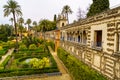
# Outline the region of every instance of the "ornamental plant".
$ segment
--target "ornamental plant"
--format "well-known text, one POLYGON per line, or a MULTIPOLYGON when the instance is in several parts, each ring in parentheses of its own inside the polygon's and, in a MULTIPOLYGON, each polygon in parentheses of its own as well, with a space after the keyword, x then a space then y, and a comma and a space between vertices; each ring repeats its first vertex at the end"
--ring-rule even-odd
POLYGON ((3 50, 3 48, 4 47, 0 46, 0 50, 3 50))
POLYGON ((31 44, 30 46, 29 44, 29 49, 32 50, 38 49, 37 48, 35 44, 31 44))
POLYGON ((19 50, 26 50, 27 49, 26 45, 23 44, 19 46, 19 50))

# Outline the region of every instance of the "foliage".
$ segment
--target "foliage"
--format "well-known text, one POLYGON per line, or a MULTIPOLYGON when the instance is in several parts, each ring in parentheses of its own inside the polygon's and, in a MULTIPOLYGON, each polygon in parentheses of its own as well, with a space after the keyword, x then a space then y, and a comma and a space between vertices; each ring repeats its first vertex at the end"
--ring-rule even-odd
POLYGON ((12 41, 7 41, 7 45, 10 49, 11 48, 15 47, 15 43, 12 41))
POLYGON ((19 4, 15 1, 13 0, 8 0, 7 4, 3 6, 4 10, 4 16, 7 17, 11 14, 13 15, 13 19, 15 28, 16 40, 16 48, 18 48, 18 44, 17 33, 17 29, 16 20, 16 16, 21 16, 22 14, 20 5, 17 5, 19 4))
POLYGON ((50 73, 59 72, 59 70, 58 69, 54 67, 49 67, 51 68, 38 69, 25 68, 23 69, 14 69, 4 70, 0 70, 0 77, 5 77, 18 76, 26 75, 30 75, 35 74, 33 75, 37 74, 50 73))
POLYGON ((40 59, 34 58, 30 60, 30 65, 34 68, 41 69, 45 67, 50 67, 50 63, 48 58, 44 57, 42 58, 44 59, 40 59))
POLYGON ((0 46, 0 50, 3 50, 3 48, 4 47, 0 46))
POLYGON ((74 80, 108 80, 100 74, 94 70, 92 69, 88 66, 82 62, 78 60, 78 59, 71 55, 61 48, 59 48, 58 51, 58 55, 59 57, 63 62, 68 69, 72 76, 73 76, 74 80))
POLYGON ((56 29, 56 22, 51 21, 46 19, 44 19, 40 21, 39 24, 38 29, 36 30, 40 31, 44 31, 43 32, 52 30, 56 29))
POLYGON ((54 18, 54 22, 56 22, 57 21, 57 17, 55 13, 54 18))
POLYGON ((27 50, 27 49, 26 45, 23 44, 19 46, 19 50, 27 50))
POLYGON ((18 22, 19 20, 19 28, 21 35, 21 41, 22 39, 22 34, 24 27, 23 26, 24 20, 21 16, 21 18, 19 18, 18 22))
POLYGON ((47 44, 47 46, 51 46, 52 49, 55 50, 55 46, 54 42, 50 41, 51 42, 46 42, 47 44))
POLYGON ((77 15, 79 22, 82 18, 83 20, 86 16, 85 11, 80 8, 78 10, 78 15, 77 15))
POLYGON ((6 41, 4 42, 8 41, 8 36, 9 38, 12 33, 11 29, 13 28, 9 25, 7 24, 3 25, 0 25, 0 40, 2 41, 6 41))
POLYGON ((39 39, 36 37, 29 36, 24 38, 23 37, 22 43, 26 45, 28 47, 30 46, 28 45, 35 44, 37 47, 38 45, 43 43, 43 40, 39 39))
POLYGON ((37 48, 35 44, 31 44, 30 46, 29 44, 29 49, 32 50, 38 49, 37 48))
POLYGON ((8 62, 11 57, 9 54, 0 66, 1 67, 5 68, 5 66, 6 66, 8 62))
POLYGON ((62 14, 64 14, 68 20, 68 24, 69 23, 68 14, 72 14, 73 11, 71 10, 70 6, 66 5, 65 5, 62 10, 62 14))
MULTIPOLYGON (((0 66, 0 77, 4 77, 15 76, 27 75, 36 74, 51 73, 55 72, 59 72, 58 67, 57 69, 57 65, 52 56, 49 52, 50 51, 46 52, 43 52, 43 50, 41 51, 42 50, 37 48, 34 50, 30 50, 28 49, 24 50, 20 50, 16 53, 14 53, 10 56, 13 56, 9 58, 6 58, 5 62, 0 66), (30 66, 30 64, 28 63, 23 62, 27 59, 29 59, 30 58, 38 58, 39 60, 39 64, 38 62, 39 66, 38 69, 35 67, 30 66), (9 60, 13 61, 12 62, 12 63, 9 64, 9 60)), ((43 47, 43 44, 38 45, 41 47, 43 47)), ((0 43, 3 43, 2 44, 2 45, 7 43, 1 42, 0 43)), ((21 44, 20 42, 20 46, 24 44, 23 43, 21 44)), ((0 45, 1 47, 1 44, 0 45)))
POLYGON ((87 14, 87 17, 92 16, 96 14, 104 11, 105 10, 109 9, 109 0, 93 0, 93 3, 91 5, 89 10, 87 14))

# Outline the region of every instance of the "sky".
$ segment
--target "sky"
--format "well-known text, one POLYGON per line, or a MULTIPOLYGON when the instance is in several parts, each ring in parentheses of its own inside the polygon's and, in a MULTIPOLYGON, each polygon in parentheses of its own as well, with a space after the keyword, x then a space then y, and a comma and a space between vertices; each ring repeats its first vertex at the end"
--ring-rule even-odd
MULTIPOLYGON (((92 0, 16 0, 21 7, 23 15, 23 17, 25 20, 26 21, 29 17, 32 21, 36 21, 38 22, 42 19, 46 19, 53 20, 54 14, 58 15, 59 14, 61 13, 63 6, 68 5, 70 6, 73 12, 73 13, 69 15, 69 19, 71 24, 74 20, 77 20, 78 10, 80 8, 85 11, 92 2, 92 0)), ((4 17, 3 6, 4 5, 6 4, 8 0, 0 0, 0 24, 10 24, 12 23, 8 20, 12 17, 12 15, 8 17, 4 17)), ((110 2, 110 7, 115 8, 113 7, 120 6, 120 0, 109 0, 110 2)))

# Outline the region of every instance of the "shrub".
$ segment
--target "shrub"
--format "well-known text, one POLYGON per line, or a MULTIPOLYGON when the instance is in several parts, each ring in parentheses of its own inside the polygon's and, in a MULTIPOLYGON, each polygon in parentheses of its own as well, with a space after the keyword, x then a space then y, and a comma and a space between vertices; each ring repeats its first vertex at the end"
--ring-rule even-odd
POLYGON ((43 50, 44 50, 45 45, 44 47, 44 45, 40 45, 39 44, 38 49, 43 50))
POLYGON ((55 46, 54 42, 50 41, 51 42, 47 42, 47 46, 51 46, 52 49, 55 50, 55 46))
POLYGON ((41 69, 45 67, 50 67, 50 63, 48 58, 44 57, 45 58, 41 59, 34 58, 30 60, 30 65, 34 68, 41 69))
POLYGON ((23 44, 19 46, 19 49, 22 50, 26 50, 27 49, 26 45, 23 44))
POLYGON ((30 50, 33 50, 37 49, 37 48, 35 44, 31 44, 29 47, 30 50))
POLYGON ((3 50, 3 48, 4 47, 0 46, 0 50, 3 50))
POLYGON ((5 67, 6 66, 8 62, 11 57, 9 54, 0 66, 1 67, 5 67))
POLYGON ((10 49, 11 48, 15 47, 15 43, 12 41, 7 41, 7 47, 8 45, 10 49))
POLYGON ((68 70, 72 76, 73 76, 74 80, 107 80, 107 79, 96 71, 91 68, 82 62, 78 60, 78 59, 71 55, 61 48, 58 48, 58 55, 59 57, 63 62, 68 69, 68 70))

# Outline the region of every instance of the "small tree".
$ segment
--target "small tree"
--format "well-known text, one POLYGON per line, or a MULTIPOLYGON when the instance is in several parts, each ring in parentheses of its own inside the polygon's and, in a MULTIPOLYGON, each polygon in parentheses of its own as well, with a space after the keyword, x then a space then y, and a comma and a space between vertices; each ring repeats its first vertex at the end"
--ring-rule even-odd
POLYGON ((77 14, 78 20, 80 20, 86 17, 85 13, 86 12, 80 9, 82 8, 79 8, 78 11, 78 16, 77 14))

